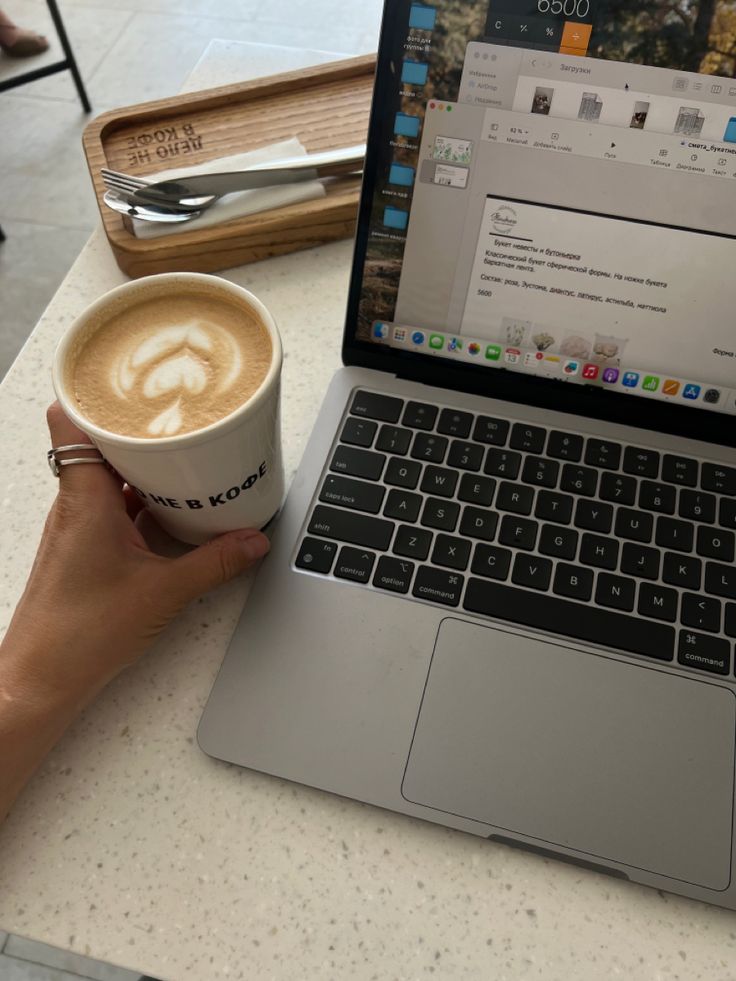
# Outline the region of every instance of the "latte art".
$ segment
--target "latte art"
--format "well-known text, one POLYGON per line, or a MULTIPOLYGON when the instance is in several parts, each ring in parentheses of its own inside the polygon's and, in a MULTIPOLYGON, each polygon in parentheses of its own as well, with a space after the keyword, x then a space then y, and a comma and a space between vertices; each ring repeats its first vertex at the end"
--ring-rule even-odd
POLYGON ((82 412, 97 425, 122 434, 150 438, 170 437, 193 431, 224 417, 246 401, 262 382, 269 367, 272 353, 269 334, 249 309, 213 297, 191 295, 142 301, 93 330, 78 352, 73 370, 73 389, 82 412))

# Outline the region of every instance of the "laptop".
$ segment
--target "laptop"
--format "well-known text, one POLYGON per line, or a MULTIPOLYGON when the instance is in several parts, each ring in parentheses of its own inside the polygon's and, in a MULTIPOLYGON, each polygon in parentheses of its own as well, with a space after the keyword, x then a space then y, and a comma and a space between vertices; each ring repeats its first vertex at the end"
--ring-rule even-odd
POLYGON ((604 0, 389 0, 385 7, 343 345, 343 367, 336 373, 199 726, 199 745, 213 757, 639 883, 736 909, 733 877, 736 593, 736 87, 733 56, 711 41, 711 4, 680 19, 663 0, 643 1, 632 13, 604 0))

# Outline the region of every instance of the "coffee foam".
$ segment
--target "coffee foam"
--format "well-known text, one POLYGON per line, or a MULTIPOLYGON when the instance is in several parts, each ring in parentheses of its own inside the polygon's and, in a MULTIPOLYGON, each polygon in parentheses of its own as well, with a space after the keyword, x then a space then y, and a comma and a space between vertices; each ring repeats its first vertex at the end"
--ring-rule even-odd
POLYGON ((269 333, 255 312, 223 290, 191 288, 188 283, 184 288, 142 290, 132 301, 124 297, 88 325, 69 354, 67 375, 70 388, 81 414, 103 429, 121 434, 151 439, 179 435, 200 429, 226 416, 248 400, 264 380, 274 355, 269 333))

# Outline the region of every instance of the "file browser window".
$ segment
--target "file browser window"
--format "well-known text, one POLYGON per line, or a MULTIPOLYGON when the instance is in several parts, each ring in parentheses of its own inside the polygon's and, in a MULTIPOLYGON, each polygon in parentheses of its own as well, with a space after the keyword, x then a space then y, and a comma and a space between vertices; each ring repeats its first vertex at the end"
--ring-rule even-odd
MULTIPOLYGON (((457 64, 433 67, 431 31, 409 29, 408 36, 422 39, 428 79, 421 87, 401 90, 398 113, 390 122, 388 181, 376 187, 368 241, 359 336, 412 351, 508 371, 531 372, 566 383, 591 384, 623 394, 673 400, 710 409, 736 412, 736 347, 730 315, 736 296, 731 274, 736 262, 735 220, 731 206, 736 188, 736 82, 724 73, 736 69, 736 50, 728 66, 711 49, 670 51, 667 66, 605 58, 611 26, 595 21, 608 5, 576 5, 581 19, 551 24, 538 4, 467 4, 468 37, 458 49, 457 64)), ((619 48, 648 50, 647 13, 666 21, 663 2, 642 4, 642 14, 619 48)), ((425 23, 449 28, 461 5, 448 0, 434 4, 410 4, 410 12, 422 8, 425 23)))

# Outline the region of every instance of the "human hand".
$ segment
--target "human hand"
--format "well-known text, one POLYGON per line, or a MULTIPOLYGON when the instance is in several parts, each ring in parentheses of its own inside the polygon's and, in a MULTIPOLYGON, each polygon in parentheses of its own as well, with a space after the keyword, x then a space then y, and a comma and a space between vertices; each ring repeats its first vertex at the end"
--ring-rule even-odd
MULTIPOLYGON (((61 468, 58 496, 48 516, 31 575, 6 636, 4 653, 9 643, 15 660, 20 656, 25 683, 56 693, 63 692, 83 704, 125 667, 136 661, 170 620, 192 599, 236 576, 269 551, 269 540, 256 530, 234 531, 176 558, 166 558, 151 552, 134 520, 143 505, 122 480, 103 465, 72 465, 61 468)), ((53 403, 47 412, 52 446, 90 442, 53 403)), ((84 450, 73 455, 98 455, 84 450)))

